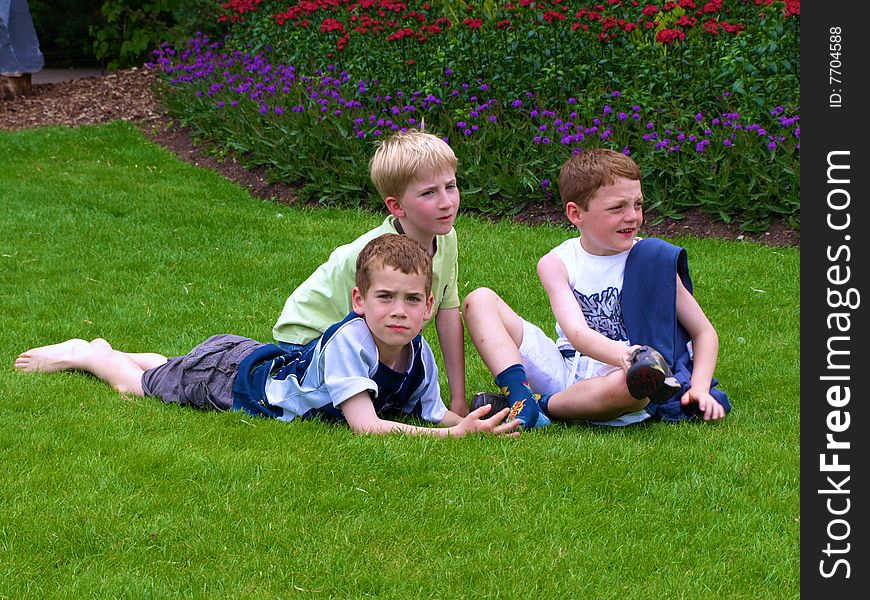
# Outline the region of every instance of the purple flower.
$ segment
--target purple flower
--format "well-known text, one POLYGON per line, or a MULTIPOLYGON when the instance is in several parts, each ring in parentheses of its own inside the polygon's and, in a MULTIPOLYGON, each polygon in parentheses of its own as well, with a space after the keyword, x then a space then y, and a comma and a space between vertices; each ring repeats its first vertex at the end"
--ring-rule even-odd
POLYGON ((776 142, 772 141, 770 141, 767 146, 768 149, 772 151, 776 149, 778 147, 777 146, 776 142))
POLYGON ((727 147, 729 147, 733 146, 733 142, 729 139, 725 139, 724 141, 723 139, 723 145, 727 147))
POLYGON ((547 189, 550 185, 551 183, 549 179, 543 179, 540 183, 542 189, 547 189))
POLYGON ((572 105, 577 103, 577 102, 576 98, 572 97, 568 98, 568 103, 572 105))
POLYGON ((517 99, 511 102, 511 106, 516 109, 522 107, 523 104, 521 100, 517 99))
POLYGON ((617 98, 621 96, 621 92, 616 90, 615 90, 611 92, 612 97, 617 98))
POLYGON ((612 109, 609 105, 605 105, 603 108, 603 114, 610 114, 612 113, 612 109))
POLYGON ((490 115, 488 119, 489 121, 493 123, 497 122, 497 116, 495 115, 490 115))
POLYGON ((694 117, 696 121, 700 122, 703 118, 703 114, 701 112, 697 112, 694 117))

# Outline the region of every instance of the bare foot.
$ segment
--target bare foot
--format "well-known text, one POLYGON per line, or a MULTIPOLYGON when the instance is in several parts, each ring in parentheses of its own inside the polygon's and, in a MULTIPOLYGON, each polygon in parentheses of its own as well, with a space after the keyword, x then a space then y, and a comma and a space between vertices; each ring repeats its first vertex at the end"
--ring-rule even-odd
POLYGON ((75 359, 82 358, 77 355, 91 348, 91 344, 82 339, 71 339, 61 343, 30 349, 18 356, 14 365, 16 369, 28 372, 52 372, 77 368, 80 362, 75 359))

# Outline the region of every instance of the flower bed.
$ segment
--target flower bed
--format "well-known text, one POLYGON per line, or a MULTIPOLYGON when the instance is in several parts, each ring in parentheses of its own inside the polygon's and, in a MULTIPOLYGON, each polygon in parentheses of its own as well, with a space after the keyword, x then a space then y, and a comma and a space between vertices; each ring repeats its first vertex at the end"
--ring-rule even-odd
POLYGON ((727 221, 736 219, 748 230, 764 229, 775 216, 799 228, 799 2, 713 1, 698 7, 690 0, 649 5, 611 0, 603 4, 557 0, 535 3, 392 2, 388 0, 304 0, 295 4, 237 0, 223 4, 230 35, 219 43, 198 35, 184 48, 160 47, 155 62, 165 83, 159 95, 181 122, 254 164, 268 166, 274 178, 300 184, 302 197, 342 205, 380 204, 368 180, 368 161, 377 140, 400 128, 423 127, 445 137, 459 156, 464 207, 506 215, 545 198, 557 199, 558 168, 571 153, 602 145, 633 155, 643 170, 647 205, 660 215, 677 216, 688 207, 698 207, 727 221))

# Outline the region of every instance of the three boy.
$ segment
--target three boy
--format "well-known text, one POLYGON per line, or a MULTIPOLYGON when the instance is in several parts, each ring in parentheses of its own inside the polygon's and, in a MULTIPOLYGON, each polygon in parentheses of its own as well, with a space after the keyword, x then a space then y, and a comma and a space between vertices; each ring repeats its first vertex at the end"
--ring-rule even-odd
POLYGON ((538 262, 538 273, 556 318, 557 343, 516 313, 490 289, 481 288, 470 293, 459 313, 458 254, 454 224, 459 206, 455 154, 442 139, 413 129, 381 142, 370 163, 371 177, 391 213, 381 225, 340 248, 289 296, 273 331, 277 347, 227 335, 209 340, 183 359, 167 361, 162 355, 118 353, 102 340, 76 340, 24 352, 15 363, 18 369, 49 371, 74 368, 90 371, 123 392, 159 396, 170 401, 220 409, 234 408, 284 419, 315 416, 346 420, 355 431, 417 431, 380 418, 395 411, 394 400, 378 402, 387 380, 407 388, 408 377, 378 375, 401 372, 411 354, 415 397, 398 395, 402 408, 429 421, 459 427, 458 434, 475 429, 503 433, 550 424, 550 418, 621 425, 642 421, 654 415, 672 421, 701 415, 706 420, 722 419, 731 406, 712 375, 719 349, 716 332, 692 295, 685 251, 660 240, 639 240, 643 200, 639 169, 632 159, 613 151, 595 148, 575 154, 560 170, 560 190, 568 219, 582 234, 557 246, 538 262), (411 330, 384 312, 398 292, 408 295, 401 274, 422 273, 418 266, 397 268, 395 262, 383 262, 375 278, 386 287, 369 296, 371 272, 359 273, 362 251, 382 236, 406 238, 424 251, 429 271, 423 303, 415 291, 415 308, 402 317, 411 330), (483 422, 477 418, 489 411, 477 402, 466 424, 463 317, 475 347, 494 376, 508 408, 483 422), (642 343, 664 353, 663 365, 681 386, 678 395, 665 385, 642 399, 631 395, 625 377, 642 343), (419 330, 434 319, 450 388, 450 412, 437 400, 437 370, 419 330), (212 390, 206 380, 188 397, 181 380, 186 365, 202 360, 206 369, 238 371, 240 375, 212 390), (336 382, 361 381, 358 370, 367 368, 377 384, 370 400, 336 382), (295 383, 318 383, 332 382, 316 391, 295 383), (332 355, 328 371, 316 361, 332 355), (341 347, 349 358, 343 371, 341 347), (512 426, 497 425, 505 415, 512 426), (355 363, 364 347, 363 364, 355 363))

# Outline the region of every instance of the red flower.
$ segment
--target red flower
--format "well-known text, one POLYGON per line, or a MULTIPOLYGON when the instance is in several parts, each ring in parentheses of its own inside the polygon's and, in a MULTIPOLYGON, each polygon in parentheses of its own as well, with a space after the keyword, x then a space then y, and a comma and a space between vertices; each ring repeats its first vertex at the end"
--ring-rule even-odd
POLYGON ((701 10, 701 14, 712 13, 717 12, 722 9, 723 0, 712 0, 704 5, 701 10))
POLYGON ((483 23, 482 19, 478 18, 466 18, 463 22, 468 28, 473 30, 480 29, 483 23))
POLYGON ((222 8, 234 11, 234 12, 239 13, 249 12, 255 10, 260 3, 261 0, 231 0, 222 4, 222 8))
POLYGON ((656 41, 664 45, 670 44, 678 40, 681 41, 685 40, 685 34, 682 30, 668 29, 662 29, 656 36, 656 41))
POLYGON ((405 37, 412 37, 416 34, 409 28, 402 28, 397 31, 388 37, 388 41, 394 41, 403 39, 405 37))
POLYGON ((320 33, 325 33, 333 31, 338 31, 343 34, 345 33, 345 29, 342 23, 332 18, 326 18, 322 23, 320 29, 320 33))
POLYGON ((697 21, 697 19, 693 18, 683 15, 674 24, 681 27, 693 27, 697 21))
POLYGON ((642 11, 642 15, 647 17, 655 15, 659 12, 659 8, 655 5, 650 4, 644 7, 642 11))

